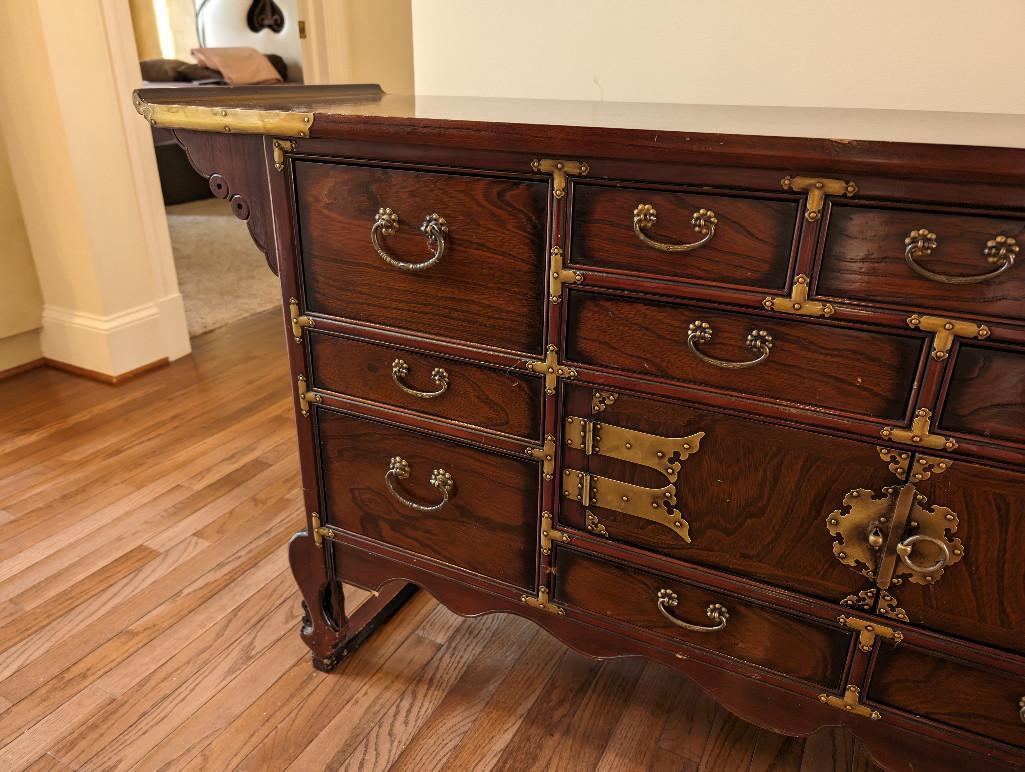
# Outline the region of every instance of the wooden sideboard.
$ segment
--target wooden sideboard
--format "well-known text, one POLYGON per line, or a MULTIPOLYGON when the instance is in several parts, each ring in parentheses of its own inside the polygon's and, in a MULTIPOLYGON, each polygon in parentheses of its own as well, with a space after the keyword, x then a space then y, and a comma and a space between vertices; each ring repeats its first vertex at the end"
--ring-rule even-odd
POLYGON ((135 106, 152 124, 173 130, 195 166, 244 221, 280 278, 308 522, 288 548, 306 610, 301 632, 318 668, 329 669, 417 584, 460 615, 511 612, 534 620, 568 645, 595 657, 641 655, 679 669, 737 715, 780 732, 803 735, 830 724, 847 726, 880 764, 893 769, 1012 769, 1025 764, 1025 399, 1025 149, 977 146, 1025 141, 1022 121, 1006 117, 615 105, 394 97, 368 86, 137 91, 135 106), (348 618, 339 585, 344 580, 379 592, 348 618), (877 141, 921 127, 928 143, 877 141), (822 139, 839 118, 850 126, 849 140, 822 139))

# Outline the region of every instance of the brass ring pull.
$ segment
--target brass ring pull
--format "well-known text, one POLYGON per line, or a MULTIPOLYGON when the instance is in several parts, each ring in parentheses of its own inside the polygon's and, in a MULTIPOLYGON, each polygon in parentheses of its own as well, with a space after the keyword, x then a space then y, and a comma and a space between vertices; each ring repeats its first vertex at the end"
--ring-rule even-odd
POLYGON ((696 625, 685 622, 672 615, 668 609, 676 607, 679 601, 678 596, 674 591, 664 588, 659 590, 657 597, 657 607, 663 616, 678 627, 695 632, 714 632, 725 628, 729 615, 728 608, 718 603, 710 604, 706 610, 706 615, 717 624, 709 626, 696 625))
POLYGON ((455 483, 450 473, 440 468, 433 470, 430 479, 430 484, 441 492, 443 499, 436 505, 424 505, 408 500, 398 491, 393 482, 393 478, 406 479, 410 476, 410 468, 408 463, 404 458, 397 456, 391 459, 388 471, 385 475, 385 482, 392 495, 404 505, 419 512, 434 512, 439 510, 447 504, 454 491, 455 483))
POLYGON ((916 258, 929 256, 938 245, 938 236, 924 228, 911 231, 905 242, 905 259, 909 266, 918 274, 933 281, 949 284, 974 284, 994 279, 1012 267, 1020 249, 1014 238, 1001 235, 987 241, 982 254, 990 264, 1000 264, 995 270, 986 273, 966 276, 952 276, 936 273, 925 268, 916 262, 916 258))
POLYGON ((657 220, 657 211, 653 205, 646 203, 641 203, 635 209, 633 215, 633 227, 636 234, 641 241, 655 249, 667 252, 683 252, 695 249, 709 242, 715 234, 717 219, 713 211, 702 208, 693 213, 691 220, 691 224, 695 232, 701 234, 702 238, 693 243, 673 244, 656 241, 650 238, 644 231, 654 226, 657 220))
POLYGON ((429 378, 439 387, 433 391, 424 391, 415 389, 403 383, 402 379, 409 375, 409 367, 405 361, 399 358, 392 363, 392 378, 402 391, 413 396, 424 399, 431 399, 442 395, 447 391, 449 384, 449 376, 443 368, 434 368, 429 378))
POLYGON ((419 228, 427 237, 428 247, 434 255, 429 259, 419 263, 403 262, 392 257, 380 242, 379 236, 391 236, 398 230, 399 216, 391 208, 380 208, 375 216, 370 235, 373 246, 381 258, 388 264, 403 270, 415 272, 427 269, 439 262, 445 252, 446 246, 445 237, 449 231, 446 221, 436 213, 428 214, 419 228))
POLYGON ((745 361, 731 361, 721 360, 709 357, 698 350, 697 344, 711 342, 713 331, 709 324, 700 320, 696 320, 689 325, 687 342, 692 352, 704 362, 726 369, 741 369, 751 367, 764 361, 768 358, 773 342, 772 336, 765 330, 755 329, 750 332, 745 343, 748 348, 759 354, 756 359, 745 361))
POLYGON ((906 538, 898 544, 895 549, 902 562, 914 572, 926 574, 933 573, 941 569, 950 561, 950 551, 947 543, 940 539, 921 534, 917 534, 906 538), (922 567, 912 562, 910 558, 915 543, 920 541, 927 542, 934 545, 940 549, 942 556, 931 566, 922 567))

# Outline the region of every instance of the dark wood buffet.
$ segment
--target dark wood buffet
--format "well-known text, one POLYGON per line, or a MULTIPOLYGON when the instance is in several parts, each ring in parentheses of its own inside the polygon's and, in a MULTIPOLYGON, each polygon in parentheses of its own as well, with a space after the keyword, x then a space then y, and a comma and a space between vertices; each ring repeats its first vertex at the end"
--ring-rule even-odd
POLYGON ((863 125, 846 141, 817 136, 813 119, 794 137, 759 130, 764 112, 731 110, 720 131, 710 108, 620 106, 389 96, 371 86, 137 91, 135 106, 155 126, 171 129, 215 194, 229 201, 280 277, 308 522, 288 547, 306 611, 301 630, 317 668, 330 669, 417 585, 459 614, 514 613, 534 620, 568 645, 594 657, 645 656, 684 672, 728 709, 761 726, 798 736, 832 724, 848 727, 878 763, 892 769, 1009 769, 1025 767, 1025 271, 1025 148, 979 146, 952 117, 947 142, 884 142, 863 125), (348 617, 340 589, 343 580, 378 593, 348 617))

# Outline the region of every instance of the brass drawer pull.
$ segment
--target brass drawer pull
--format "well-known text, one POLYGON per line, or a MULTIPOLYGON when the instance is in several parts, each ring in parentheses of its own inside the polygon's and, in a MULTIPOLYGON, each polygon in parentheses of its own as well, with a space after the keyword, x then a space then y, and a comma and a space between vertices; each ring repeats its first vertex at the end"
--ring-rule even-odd
POLYGON ((390 265, 408 271, 422 271, 438 263, 444 254, 446 247, 445 237, 449 230, 446 221, 436 213, 427 215, 419 229, 424 233, 433 256, 428 260, 418 263, 400 261, 391 256, 380 242, 379 236, 391 236, 398 230, 399 216, 391 208, 381 208, 375 216, 370 235, 373 246, 381 258, 390 265))
POLYGON ((393 496, 407 507, 422 512, 434 512, 440 510, 447 504, 454 491, 455 483, 450 473, 440 468, 433 470, 430 479, 430 484, 441 492, 442 500, 436 505, 423 505, 404 498, 393 483, 393 478, 406 479, 410 476, 409 463, 402 457, 396 456, 391 459, 388 471, 385 476, 386 485, 393 496))
POLYGON ((949 562, 951 554, 946 542, 937 538, 922 534, 917 534, 908 537, 896 545, 895 550, 903 563, 913 571, 924 574, 930 574, 940 570, 949 562), (913 545, 921 541, 927 542, 936 546, 941 551, 941 557, 937 559, 933 565, 924 567, 912 562, 910 556, 913 550, 913 545))
POLYGON ((704 362, 726 369, 741 369, 751 367, 764 361, 768 358, 773 342, 772 336, 766 330, 754 329, 749 333, 745 345, 760 355, 756 359, 745 361, 731 361, 721 360, 709 357, 698 350, 697 344, 711 342, 713 331, 709 324, 700 320, 696 320, 689 325, 687 342, 692 352, 704 362))
POLYGON ((706 615, 717 624, 709 626, 695 625, 682 621, 670 613, 668 609, 676 607, 679 601, 678 596, 674 591, 664 588, 659 590, 657 597, 657 606, 661 614, 676 626, 693 632, 714 632, 725 628, 729 615, 728 609, 722 605, 717 603, 710 604, 706 610, 706 615))
POLYGON ((409 367, 405 361, 399 358, 392 363, 392 377, 396 384, 407 394, 424 399, 431 399, 442 395, 447 391, 449 384, 449 376, 443 368, 434 368, 429 378, 439 387, 433 391, 423 391, 412 388, 403 383, 402 379, 409 375, 409 367))
POLYGON ((915 259, 929 256, 938 245, 938 236, 924 228, 911 231, 905 242, 905 260, 916 273, 932 281, 949 284, 970 284, 983 282, 997 277, 1012 267, 1020 249, 1014 238, 1001 235, 987 241, 982 253, 990 264, 1000 264, 995 270, 985 273, 966 276, 952 276, 936 273, 921 266, 915 259))
POLYGON ((657 212, 654 206, 648 203, 640 203, 635 209, 633 215, 633 229, 640 240, 652 248, 666 252, 683 252, 695 249, 709 242, 715 234, 717 219, 713 211, 701 208, 692 214, 691 224, 694 231, 702 235, 701 239, 693 243, 673 244, 656 241, 650 238, 644 231, 654 226, 657 220, 657 212))

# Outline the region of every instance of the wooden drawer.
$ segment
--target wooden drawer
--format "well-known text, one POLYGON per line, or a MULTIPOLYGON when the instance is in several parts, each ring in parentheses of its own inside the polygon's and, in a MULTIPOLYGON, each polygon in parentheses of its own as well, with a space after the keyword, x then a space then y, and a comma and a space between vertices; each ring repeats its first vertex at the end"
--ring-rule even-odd
MULTIPOLYGON (((764 423, 676 403, 622 393, 599 412, 592 412, 592 391, 582 385, 567 388, 566 416, 586 417, 598 424, 598 449, 587 455, 580 449, 578 423, 568 424, 564 434, 560 521, 579 529, 598 530, 609 538, 684 561, 750 577, 835 603, 865 587, 865 580, 835 559, 826 517, 853 487, 880 489, 896 481, 873 445, 764 423), (622 435, 622 430, 680 439, 703 433, 691 446, 691 454, 678 463, 675 483, 645 457, 626 458, 622 447, 627 441, 640 448, 642 442, 622 435), (656 490, 675 484, 675 517, 648 518, 623 511, 616 496, 607 497, 605 479, 656 490), (584 506, 579 497, 577 479, 564 470, 580 470, 596 476, 597 502, 584 506), (688 527, 673 527, 679 521, 688 527)), ((683 444, 665 442, 664 457, 670 458, 683 444)), ((641 491, 625 494, 641 500, 641 491)))
POLYGON ((892 708, 1018 746, 1025 745, 1025 676, 973 665, 902 645, 879 653, 868 692, 868 699, 871 703, 892 708))
POLYGON ((296 194, 307 310, 313 312, 522 352, 540 352, 543 328, 547 186, 540 182, 323 163, 295 163, 296 194), (447 221, 444 252, 436 263, 422 270, 403 270, 384 261, 371 242, 371 230, 380 208, 389 208, 402 219, 392 235, 379 234, 378 241, 393 259, 418 265, 432 258, 431 245, 418 228, 426 216, 436 212, 447 221))
POLYGON ((556 602, 611 618, 626 625, 753 664, 830 689, 839 686, 847 657, 850 638, 844 631, 796 618, 712 589, 587 556, 569 549, 558 549, 555 594, 556 602), (694 625, 713 627, 721 623, 709 616, 708 609, 716 603, 725 608, 728 615, 721 629, 703 632, 684 629, 674 624, 660 609, 659 594, 675 593, 676 607, 662 604, 668 615, 694 625))
POLYGON ((958 348, 943 409, 939 419, 937 432, 975 435, 983 438, 1025 445, 1025 351, 962 342, 958 348))
POLYGON ((914 262, 927 271, 944 276, 960 278, 992 273, 1004 263, 990 263, 984 252, 988 242, 999 236, 1012 237, 1021 245, 1025 240, 1025 217, 997 217, 912 210, 873 208, 836 204, 831 207, 824 255, 816 291, 818 296, 875 302, 913 310, 935 310, 960 318, 1003 317, 1025 320, 1025 272, 1020 253, 1017 262, 999 275, 977 283, 946 283, 938 277, 932 279, 917 273, 907 261, 905 240, 913 230, 925 229, 936 235, 936 245, 931 254, 914 258, 914 262))
POLYGON ((543 400, 543 380, 523 374, 487 367, 451 358, 311 331, 308 335, 314 387, 412 410, 428 415, 520 437, 532 441, 540 441, 541 407, 543 400))
POLYGON ((683 303, 674 304, 575 290, 570 295, 567 358, 574 363, 613 368, 649 376, 658 376, 716 389, 904 423, 923 346, 922 338, 903 333, 887 334, 844 326, 810 323, 776 317, 721 310, 683 303), (711 341, 694 343, 700 353, 719 360, 744 362, 759 357, 746 343, 752 331, 761 330, 770 334, 773 342, 765 360, 742 370, 709 364, 688 348, 688 330, 695 321, 702 321, 711 327, 711 341))
POLYGON ((576 183, 573 188, 572 237, 570 259, 572 263, 602 269, 612 269, 667 278, 753 287, 769 291, 785 292, 791 255, 794 249, 798 209, 796 202, 760 198, 623 187, 613 187, 576 183), (668 252, 643 241, 637 231, 656 242, 677 244, 698 242, 704 237, 691 221, 700 210, 712 210, 717 221, 706 243, 685 252, 668 252), (640 224, 635 228, 635 210, 644 204, 655 208, 656 222, 649 227, 640 224))
POLYGON ((535 585, 535 546, 537 541, 539 465, 343 414, 317 409, 316 414, 327 523, 343 529, 528 590, 535 585), (437 507, 444 500, 439 485, 430 484, 438 469, 449 472, 453 484, 446 504, 437 507), (403 479, 388 472, 396 456, 407 461, 409 476, 403 479), (436 507, 431 512, 409 505, 436 507))

